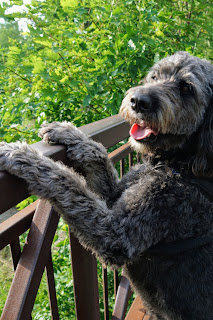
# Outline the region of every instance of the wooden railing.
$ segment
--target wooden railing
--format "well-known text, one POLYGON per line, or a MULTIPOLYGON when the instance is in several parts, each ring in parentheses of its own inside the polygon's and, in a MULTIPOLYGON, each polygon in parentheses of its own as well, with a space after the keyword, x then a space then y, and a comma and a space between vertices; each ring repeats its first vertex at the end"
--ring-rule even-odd
MULTIPOLYGON (((44 272, 46 270, 49 297, 52 320, 60 319, 57 303, 57 296, 55 286, 52 257, 51 256, 51 247, 58 223, 59 219, 58 215, 46 200, 38 200, 0 224, 0 250, 8 245, 10 246, 15 273, 7 299, 1 317, 2 320, 19 320, 31 319, 31 314, 41 279, 44 272), (19 236, 23 233, 30 228, 25 246, 22 252, 20 247, 19 236)), ((99 303, 98 283, 97 276, 97 263, 96 258, 82 247, 70 231, 70 243, 75 299, 76 320, 100 320, 99 303)), ((128 137, 129 131, 129 125, 117 115, 106 119, 81 127, 82 131, 88 134, 95 140, 100 142, 108 149, 116 145, 128 137)), ((26 184, 21 180, 4 172, 0 172, 0 215, 24 199, 29 196, 27 190, 26 184)), ((112 320, 124 319, 128 300, 131 294, 129 282, 123 274, 119 281, 117 270, 114 274, 114 288, 116 299, 112 320)), ((122 144, 112 152, 108 154, 114 164, 120 163, 120 176, 124 175, 126 168, 130 168, 133 163, 133 157, 128 143, 122 144)), ((33 147, 40 150, 43 154, 53 159, 62 161, 68 165, 65 147, 61 145, 49 145, 41 141, 32 145, 33 147)), ((105 320, 109 319, 108 297, 107 274, 107 269, 103 267, 103 296, 105 309, 104 314, 105 320)), ((141 160, 137 157, 137 161, 141 160)))

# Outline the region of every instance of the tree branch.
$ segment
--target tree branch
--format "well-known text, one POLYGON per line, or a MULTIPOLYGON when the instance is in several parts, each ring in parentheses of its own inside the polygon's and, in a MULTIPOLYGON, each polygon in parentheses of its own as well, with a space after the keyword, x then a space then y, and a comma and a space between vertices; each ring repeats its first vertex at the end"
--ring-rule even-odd
POLYGON ((32 82, 26 78, 22 76, 10 68, 8 67, 5 68, 7 69, 11 72, 23 79, 24 81, 28 81, 27 82, 32 84, 32 82))

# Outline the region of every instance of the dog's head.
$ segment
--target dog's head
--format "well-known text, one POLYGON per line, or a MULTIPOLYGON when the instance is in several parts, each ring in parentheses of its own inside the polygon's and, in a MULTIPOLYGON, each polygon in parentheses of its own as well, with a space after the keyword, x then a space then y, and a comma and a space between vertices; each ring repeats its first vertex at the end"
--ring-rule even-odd
POLYGON ((199 176, 213 175, 213 139, 213 68, 210 62, 191 56, 186 52, 178 52, 173 55, 163 59, 154 65, 141 85, 129 89, 121 105, 120 112, 125 119, 131 123, 132 127, 130 131, 130 143, 135 150, 144 154, 149 154, 153 155, 167 151, 182 148, 193 136, 193 141, 197 144, 196 151, 191 162, 194 173, 199 176))

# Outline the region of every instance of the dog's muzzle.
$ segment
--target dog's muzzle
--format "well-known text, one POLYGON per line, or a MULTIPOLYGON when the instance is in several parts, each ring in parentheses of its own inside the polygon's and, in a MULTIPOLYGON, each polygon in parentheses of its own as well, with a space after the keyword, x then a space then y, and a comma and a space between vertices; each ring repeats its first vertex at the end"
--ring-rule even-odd
POLYGON ((144 95, 140 93, 137 92, 133 94, 130 100, 132 110, 133 109, 136 113, 142 112, 142 113, 151 111, 152 106, 152 102, 151 99, 148 95, 144 95))

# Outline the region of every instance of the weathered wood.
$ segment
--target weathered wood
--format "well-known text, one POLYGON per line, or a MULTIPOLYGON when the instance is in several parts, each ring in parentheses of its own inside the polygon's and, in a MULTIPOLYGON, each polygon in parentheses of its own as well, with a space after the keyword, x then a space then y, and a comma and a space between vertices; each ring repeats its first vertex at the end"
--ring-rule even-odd
POLYGON ((19 236, 29 229, 30 228, 33 216, 39 202, 39 199, 22 210, 16 213, 16 214, 0 224, 0 250, 13 241, 19 236))
POLYGON ((125 316, 129 299, 132 293, 131 290, 129 280, 123 275, 121 278, 120 283, 118 287, 117 295, 116 297, 115 304, 113 312, 112 320, 123 320, 125 316))
POLYGON ((112 160, 113 164, 114 164, 120 161, 125 157, 128 156, 131 151, 131 149, 128 143, 127 143, 122 146, 118 148, 110 153, 109 154, 109 158, 112 160))
POLYGON ((46 265, 46 273, 48 288, 49 300, 50 304, 50 308, 51 312, 52 320, 59 320, 59 314, 57 301, 55 284, 54 275, 53 264, 52 260, 51 251, 46 265))
POLYGON ((14 271, 15 271, 21 255, 21 250, 20 246, 19 237, 17 237, 17 238, 13 240, 10 244, 11 253, 12 255, 13 265, 14 271))
POLYGON ((102 268, 103 287, 103 292, 104 308, 104 320, 109 320, 109 309, 108 292, 108 284, 107 269, 104 265, 102 268))
POLYGON ((137 296, 133 302, 129 311, 126 317, 125 316, 125 320, 154 320, 153 316, 147 314, 146 307, 145 309, 144 305, 139 296, 137 296))
POLYGON ((70 240, 71 256, 72 264, 73 280, 75 297, 76 315, 77 320, 100 320, 99 303, 98 283, 97 268, 97 262, 95 256, 89 251, 84 249, 80 244, 77 238, 70 232, 70 240))
POLYGON ((41 200, 37 208, 34 216, 29 234, 16 270, 8 296, 2 314, 1 320, 26 320, 31 319, 31 314, 38 289, 44 269, 48 259, 51 245, 56 229, 58 223, 59 217, 54 211, 46 200, 41 200))

